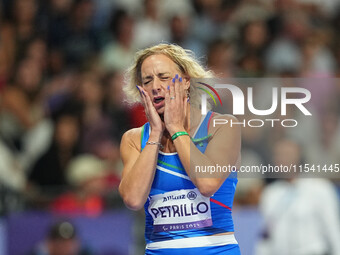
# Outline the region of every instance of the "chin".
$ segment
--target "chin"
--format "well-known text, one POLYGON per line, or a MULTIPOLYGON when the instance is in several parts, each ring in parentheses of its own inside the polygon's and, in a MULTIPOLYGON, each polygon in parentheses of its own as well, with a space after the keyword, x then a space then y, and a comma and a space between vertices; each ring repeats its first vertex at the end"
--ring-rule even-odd
POLYGON ((157 110, 157 112, 163 122, 164 122, 164 109, 161 109, 157 110))
POLYGON ((159 115, 163 115, 165 110, 164 107, 160 107, 162 108, 156 109, 156 110, 159 115))
POLYGON ((164 110, 157 110, 157 112, 161 118, 162 117, 164 116, 164 110))

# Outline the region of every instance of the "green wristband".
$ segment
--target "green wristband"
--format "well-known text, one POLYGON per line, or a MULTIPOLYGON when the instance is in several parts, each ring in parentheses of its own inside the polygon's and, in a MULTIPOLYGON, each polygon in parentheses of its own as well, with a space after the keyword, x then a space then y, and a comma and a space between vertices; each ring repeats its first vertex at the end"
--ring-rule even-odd
POLYGON ((188 133, 184 131, 179 131, 181 132, 176 132, 176 133, 172 135, 171 139, 174 140, 178 137, 184 135, 188 135, 189 137, 189 134, 188 133))

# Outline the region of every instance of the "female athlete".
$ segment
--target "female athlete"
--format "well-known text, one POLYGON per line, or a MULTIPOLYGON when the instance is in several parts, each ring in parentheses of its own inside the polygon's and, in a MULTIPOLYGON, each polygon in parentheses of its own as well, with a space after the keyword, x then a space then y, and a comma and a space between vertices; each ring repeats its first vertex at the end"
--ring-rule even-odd
POLYGON ((234 233, 234 228, 231 211, 237 180, 236 172, 226 172, 217 176, 197 174, 196 169, 212 166, 233 166, 238 167, 240 158, 241 136, 239 127, 226 125, 213 125, 215 119, 223 119, 227 121, 238 121, 234 116, 218 114, 210 111, 205 115, 201 116, 199 91, 193 82, 193 78, 212 78, 211 72, 207 71, 196 61, 191 52, 176 45, 160 44, 138 52, 134 63, 127 73, 128 83, 124 89, 129 99, 135 102, 139 101, 143 103, 148 122, 141 127, 129 130, 123 135, 120 149, 124 167, 119 191, 127 207, 133 210, 138 210, 144 207, 146 218, 145 234, 147 255, 194 254, 221 254, 232 255, 241 254, 234 233))

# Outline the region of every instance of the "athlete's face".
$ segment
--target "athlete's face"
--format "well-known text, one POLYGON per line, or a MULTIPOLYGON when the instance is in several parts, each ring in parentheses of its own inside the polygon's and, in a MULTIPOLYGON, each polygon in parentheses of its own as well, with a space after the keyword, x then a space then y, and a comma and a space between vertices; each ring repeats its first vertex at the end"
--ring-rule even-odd
POLYGON ((147 91, 152 101, 155 108, 160 115, 164 113, 165 100, 164 100, 167 87, 171 85, 172 80, 177 73, 181 78, 183 76, 178 67, 170 58, 162 54, 158 54, 147 57, 143 62, 141 67, 142 83, 143 88, 147 91))

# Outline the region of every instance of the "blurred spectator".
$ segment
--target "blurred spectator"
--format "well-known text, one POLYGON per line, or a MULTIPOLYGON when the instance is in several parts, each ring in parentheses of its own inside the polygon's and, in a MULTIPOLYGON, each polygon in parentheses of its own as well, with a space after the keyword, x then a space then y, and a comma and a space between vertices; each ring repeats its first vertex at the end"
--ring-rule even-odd
POLYGON ((95 58, 100 48, 100 37, 97 31, 94 30, 92 26, 92 19, 94 11, 92 0, 77 0, 73 2, 70 13, 67 17, 68 18, 65 28, 63 25, 63 19, 60 25, 56 24, 55 34, 51 38, 57 37, 57 41, 61 45, 55 45, 54 48, 62 50, 65 55, 66 63, 70 66, 75 67, 73 66, 84 67, 95 58), (58 32, 62 32, 59 35, 58 32))
POLYGON ((253 54, 258 56, 261 57, 267 45, 269 35, 268 35, 267 31, 267 27, 265 22, 260 20, 261 21, 253 21, 248 23, 244 25, 240 42, 238 51, 241 56, 242 57, 248 54, 253 54))
POLYGON ((132 17, 128 15, 127 11, 121 10, 116 10, 112 15, 110 27, 111 36, 111 40, 109 44, 105 46, 101 52, 100 63, 104 70, 105 71, 117 70, 118 71, 125 71, 127 67, 131 64, 135 54, 135 46, 133 45, 134 25, 134 21, 132 17))
POLYGON ((4 185, 9 188, 13 190, 19 191, 23 191, 26 181, 25 175, 23 169, 19 166, 21 165, 16 162, 16 159, 14 155, 3 142, 0 138, 0 185, 4 185))
POLYGON ((21 61, 16 72, 14 83, 11 85, 7 86, 3 93, 3 108, 1 113, 2 117, 1 132, 5 135, 7 139, 11 139, 16 146, 17 149, 21 150, 21 142, 20 140, 25 131, 33 127, 44 115, 41 99, 41 91, 40 91, 42 83, 42 71, 38 62, 31 58, 27 58, 21 61), (6 121, 2 119, 6 117, 6 121))
MULTIPOLYGON (((263 192, 260 204, 260 209, 264 218, 264 227, 262 237, 257 248, 257 254, 262 255, 272 254, 283 255, 289 254, 293 255, 298 254, 340 254, 340 241, 339 201, 336 191, 332 184, 327 179, 305 178, 291 174, 289 179, 279 180, 267 186, 263 192)), ((273 150, 274 154, 273 157, 274 165, 281 166, 298 165, 302 163, 302 151, 298 144, 288 139, 284 139, 277 142, 273 150)))
POLYGON ((309 36, 305 38, 302 44, 301 50, 302 54, 302 76, 309 77, 326 77, 333 76, 335 71, 335 59, 332 55, 330 51, 326 46, 328 42, 328 38, 327 31, 319 29, 321 30, 316 30, 309 36))
POLYGON ((43 74, 40 63, 36 59, 30 58, 24 58, 19 64, 15 74, 13 84, 6 86, 3 92, 3 106, 0 115, 0 130, 4 140, 11 150, 18 158, 18 162, 25 171, 29 169, 34 161, 42 154, 49 144, 52 134, 53 128, 50 123, 45 117, 45 109, 43 103, 44 98, 42 93, 43 79, 43 74))
POLYGON ((104 99, 105 111, 108 115, 113 123, 112 127, 114 128, 111 132, 113 140, 115 140, 111 142, 119 142, 122 136, 127 130, 136 125, 133 122, 133 114, 135 114, 132 109, 124 104, 124 98, 125 96, 122 89, 124 85, 124 75, 119 72, 110 72, 103 81, 105 85, 104 94, 104 99))
POLYGON ((203 44, 198 40, 192 37, 191 25, 192 21, 188 15, 180 14, 175 14, 171 19, 169 23, 171 34, 170 42, 179 45, 184 48, 192 50, 194 52, 196 56, 202 56, 205 49, 205 45, 203 44))
POLYGON ((262 77, 264 73, 264 65, 262 61, 267 44, 269 40, 266 23, 260 20, 256 21, 249 22, 244 25, 242 30, 242 34, 238 44, 237 54, 236 58, 238 61, 238 65, 239 69, 238 72, 238 76, 243 77, 262 77))
POLYGON ((144 7, 142 15, 137 21, 135 32, 135 43, 137 48, 139 49, 162 42, 168 42, 170 38, 170 32, 168 26, 162 20, 160 16, 159 0, 143 0, 144 2, 143 8, 144 7))
POLYGON ((307 147, 305 151, 306 159, 308 163, 313 164, 317 164, 326 165, 339 163, 340 155, 340 120, 339 116, 336 112, 332 111, 326 111, 320 119, 320 135, 317 142, 311 146, 307 147))
POLYGON ((88 255, 93 254, 87 248, 81 247, 83 246, 80 242, 78 238, 76 230, 74 225, 68 221, 62 221, 52 224, 49 229, 45 239, 29 254, 32 255, 88 255))
POLYGON ((53 212, 65 214, 76 215, 98 216, 106 210, 105 198, 109 192, 117 189, 119 182, 119 178, 111 173, 106 162, 92 155, 83 155, 75 158, 69 164, 67 171, 67 180, 72 186, 72 191, 68 191, 55 199, 51 204, 50 208, 53 212))
POLYGON ((263 77, 264 72, 265 72, 263 64, 261 57, 253 53, 253 54, 250 53, 245 55, 245 56, 241 58, 238 64, 238 77, 247 78, 256 78, 263 77))
POLYGON ((15 45, 12 40, 12 31, 10 25, 5 23, 0 16, 0 39, 1 37, 0 44, 0 93, 10 78, 12 73, 11 74, 13 68, 15 55, 15 45))
POLYGON ((209 46, 208 52, 207 55, 207 65, 209 69, 213 71, 216 76, 222 78, 233 77, 234 71, 235 71, 234 62, 234 51, 231 45, 226 42, 227 41, 221 40, 214 40, 209 46))
POLYGON ((78 153, 79 127, 79 118, 70 113, 61 113, 58 117, 55 124, 55 130, 53 140, 47 152, 36 162, 28 176, 29 183, 28 190, 33 197, 32 199, 42 203, 43 206, 56 196, 69 187, 66 177, 67 173, 67 167, 72 158, 78 153))
MULTIPOLYGON (((224 19, 222 17, 223 11, 222 0, 214 0, 210 1, 204 0, 194 0, 193 3, 194 10, 197 12, 193 16, 192 21, 191 32, 194 39, 198 40, 207 45, 213 41, 219 39, 221 36, 221 31, 224 26, 228 26, 228 24, 223 24, 224 19)), ((236 0, 236 5, 238 2, 236 0)))
POLYGON ((47 59, 48 54, 47 50, 47 43, 45 39, 41 37, 38 37, 34 38, 28 43, 26 51, 26 57, 33 60, 34 61, 39 65, 44 75, 46 73, 47 69, 47 64, 48 57, 47 59))
POLYGON ((296 0, 296 2, 300 4, 305 10, 311 10, 316 12, 321 15, 329 16, 333 16, 339 6, 339 2, 336 0, 325 0, 321 2, 317 0, 296 0))
MULTIPOLYGON (((236 192, 235 193, 235 197, 234 204, 238 206, 248 207, 251 206, 257 206, 259 202, 262 190, 265 184, 263 178, 260 173, 247 173, 242 176, 239 175, 236 192)), ((241 154, 242 162, 242 166, 258 166, 264 163, 260 155, 253 149, 247 148, 242 145, 242 150, 241 154)))
POLYGON ((38 10, 39 6, 37 0, 16 0, 11 2, 11 17, 9 22, 11 29, 11 39, 14 46, 14 59, 17 63, 23 55, 24 57, 26 50, 27 46, 30 41, 37 36, 43 33, 43 23, 39 19, 38 10))
POLYGON ((108 140, 112 140, 112 134, 116 132, 114 124, 117 123, 112 123, 109 117, 104 110, 104 90, 103 85, 98 78, 94 75, 90 73, 85 73, 81 75, 79 81, 80 83, 78 88, 77 95, 78 99, 82 106, 81 117, 82 121, 81 132, 81 151, 87 153, 95 153, 100 145, 108 140))
MULTIPOLYGON (((197 0, 187 1, 159 0, 49 0, 0 0, 0 214, 8 214, 13 211, 31 208, 47 208, 54 211, 95 216, 107 209, 122 205, 115 194, 121 168, 118 145, 123 133, 130 128, 143 125, 147 121, 142 105, 127 105, 123 96, 124 72, 138 49, 161 41, 175 43, 193 51, 219 77, 256 78, 277 75, 277 80, 268 79, 254 84, 254 107, 258 109, 270 109, 272 102, 271 87, 300 87, 308 89, 313 96, 305 106, 314 115, 306 116, 294 105, 287 105, 287 115, 281 115, 278 110, 268 118, 276 119, 274 128, 267 122, 263 128, 244 127, 242 131, 242 165, 256 165, 285 162, 295 153, 295 161, 303 156, 308 164, 339 163, 340 125, 339 120, 340 98, 340 82, 332 77, 340 78, 340 5, 338 0, 197 0), (285 128, 278 123, 284 119, 296 119, 299 125, 294 128, 285 128), (285 137, 289 137, 296 142, 281 141, 285 137), (86 152, 85 156, 78 157, 80 152, 86 152), (299 77, 309 78, 298 82, 299 77), (82 168, 92 168, 89 173, 82 168), (299 150, 294 143, 302 145, 299 150), (26 207, 23 199, 28 199, 26 207), (75 172, 77 177, 70 178, 75 172)), ((267 220, 274 239, 283 228, 282 243, 290 236, 298 242, 312 240, 309 233, 324 233, 315 227, 316 223, 326 227, 327 221, 311 220, 309 211, 319 215, 321 205, 313 203, 306 193, 310 188, 315 199, 325 204, 325 214, 332 209, 326 209, 332 199, 332 188, 328 181, 295 179, 290 181, 280 181, 269 186, 262 199, 261 209, 272 216, 286 206, 287 213, 277 216, 280 220, 267 220), (295 238, 301 228, 310 229, 305 238, 295 238), (286 222, 293 226, 291 232, 285 229, 286 222), (279 194, 275 198, 269 195, 272 191, 279 194), (266 212, 267 201, 272 211, 266 212), (297 217, 292 225, 290 217, 297 217), (305 208, 310 208, 302 218, 305 208), (326 194, 321 199, 318 194, 326 194)), ((264 183, 257 177, 245 179, 241 176, 234 202, 241 206, 256 206, 264 183)), ((223 100, 223 112, 230 113, 233 100, 223 100)), ((243 117, 247 121, 254 117, 247 113, 243 117)), ((270 242, 275 246, 276 240, 269 238, 270 242)))
POLYGON ((300 50, 299 45, 304 39, 308 34, 310 30, 310 21, 308 15, 298 10, 293 11, 291 9, 289 13, 283 13, 282 20, 283 24, 282 31, 274 41, 270 45, 266 52, 265 60, 266 68, 269 72, 276 74, 287 70, 294 71, 301 71, 302 65, 302 54, 300 50))

